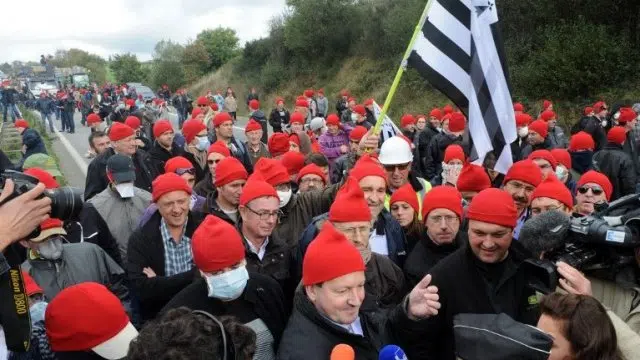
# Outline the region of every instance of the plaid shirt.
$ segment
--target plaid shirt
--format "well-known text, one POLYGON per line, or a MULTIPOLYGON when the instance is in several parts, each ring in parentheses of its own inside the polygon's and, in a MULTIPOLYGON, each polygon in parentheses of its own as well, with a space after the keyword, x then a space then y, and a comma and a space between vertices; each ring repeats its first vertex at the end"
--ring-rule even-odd
POLYGON ((186 227, 186 222, 183 229, 182 237, 179 243, 175 242, 171 235, 164 219, 162 219, 161 222, 160 230, 163 241, 165 253, 165 276, 171 276, 190 271, 193 265, 193 260, 191 248, 191 239, 184 235, 186 227))

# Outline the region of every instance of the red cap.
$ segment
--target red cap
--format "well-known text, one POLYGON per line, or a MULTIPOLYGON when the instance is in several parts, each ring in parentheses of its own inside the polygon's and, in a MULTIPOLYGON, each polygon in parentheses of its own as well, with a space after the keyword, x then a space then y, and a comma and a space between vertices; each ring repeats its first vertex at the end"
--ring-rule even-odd
POLYGON ((545 197, 557 200, 569 208, 573 208, 573 198, 571 193, 567 187, 562 183, 554 176, 550 176, 543 181, 540 185, 536 187, 531 196, 531 201, 537 198, 545 197))
POLYGON ((308 286, 322 283, 352 273, 365 271, 365 265, 361 255, 357 248, 341 233, 336 230, 330 222, 325 222, 321 230, 314 240, 310 243, 303 259, 302 280, 304 286, 308 286))
POLYGON ((546 122, 557 119, 556 118, 556 115, 554 111, 550 110, 545 110, 540 114, 540 118, 544 121, 546 122))
POLYGON ((456 144, 451 144, 446 147, 444 155, 444 163, 448 163, 452 160, 457 159, 464 163, 466 158, 465 155, 463 148, 460 145, 456 144))
POLYGON ((268 148, 270 153, 274 157, 281 155, 288 151, 290 147, 289 140, 289 136, 284 133, 274 133, 269 137, 268 142, 268 148))
POLYGON ((306 89, 304 92, 304 96, 305 96, 309 98, 313 96, 314 94, 314 90, 312 89, 306 89))
POLYGON ((279 103, 283 103, 284 105, 284 98, 280 97, 276 97, 275 102, 276 106, 279 103))
POLYGON ((389 204, 392 205, 397 202, 405 202, 411 206, 416 213, 420 212, 420 207, 416 193, 410 183, 408 183, 395 190, 391 197, 389 204))
POLYGON ((429 114, 430 117, 433 117, 439 120, 441 120, 443 115, 441 110, 439 108, 435 108, 431 110, 429 114))
POLYGON ((245 168, 239 160, 234 157, 228 156, 220 161, 217 166, 215 170, 215 186, 220 187, 237 180, 247 180, 248 176, 248 173, 245 168))
POLYGON ((513 106, 514 111, 517 111, 524 112, 524 106, 520 103, 516 102, 518 103, 514 103, 513 106))
POLYGON ((543 100, 543 111, 549 108, 552 104, 552 102, 548 100, 543 100))
POLYGON ((299 148, 300 144, 300 140, 298 134, 294 133, 293 133, 289 135, 289 142, 291 143, 295 143, 299 148))
POLYGON ((352 129, 349 135, 350 140, 359 142, 362 138, 367 132, 368 130, 363 126, 358 125, 352 129))
POLYGON ((131 99, 127 99, 125 102, 125 105, 132 107, 135 106, 135 100, 131 99))
POLYGON ((18 127, 23 128, 29 128, 29 125, 27 121, 23 119, 17 119, 14 124, 14 125, 17 129, 18 127))
POLYGON ((451 113, 451 117, 449 121, 449 131, 454 132, 462 132, 465 128, 466 124, 466 120, 463 114, 458 112, 451 113))
POLYGON ((37 294, 44 294, 44 291, 42 289, 29 274, 29 273, 23 270, 21 270, 22 275, 25 287, 25 289, 27 296, 31 296, 37 294))
POLYGON ((300 170, 304 167, 305 160, 305 156, 301 153, 296 151, 288 151, 282 156, 281 161, 282 165, 286 168, 289 175, 294 175, 298 174, 300 170))
POLYGON ((528 127, 530 132, 534 132, 540 135, 541 137, 546 138, 548 134, 548 126, 546 122, 542 120, 535 120, 528 127))
POLYGON ((454 212, 461 219, 463 210, 462 203, 462 197, 459 191, 455 188, 451 186, 437 186, 428 191, 423 199, 422 218, 426 219, 431 211, 435 209, 442 208, 450 210, 454 212))
POLYGON ((219 140, 212 144, 211 144, 207 151, 207 155, 209 155, 212 153, 217 153, 222 155, 226 157, 230 157, 231 153, 229 148, 226 143, 221 140, 219 140))
POLYGON ((443 107, 443 112, 446 114, 452 114, 454 110, 453 111, 453 107, 449 104, 448 104, 443 107))
POLYGON ((37 178, 40 182, 44 184, 46 189, 52 189, 60 187, 58 183, 55 179, 50 173, 40 168, 35 167, 24 170, 24 173, 33 177, 37 178))
POLYGON ((191 113, 191 117, 192 119, 196 119, 196 117, 202 113, 202 110, 198 107, 197 107, 193 109, 191 113))
POLYGON ((593 109, 595 113, 598 113, 602 111, 606 106, 606 104, 602 101, 598 101, 593 105, 593 109))
POLYGON ((618 110, 620 114, 619 119, 618 117, 618 122, 620 125, 624 125, 628 122, 632 121, 637 118, 637 114, 634 112, 632 108, 627 107, 623 107, 618 110))
POLYGON ((153 126, 153 133, 155 138, 156 138, 167 132, 171 131, 172 132, 174 131, 172 126, 169 120, 163 119, 156 121, 153 126))
POLYGON ((324 96, 324 89, 322 88, 317 91, 319 95, 320 94, 323 94, 324 96))
POLYGON ((268 183, 273 187, 275 187, 281 184, 288 183, 290 182, 290 177, 287 170, 281 162, 277 160, 268 158, 260 158, 256 163, 254 167, 254 173, 259 173, 262 179, 268 183))
POLYGON ((363 191, 355 178, 349 176, 343 185, 337 193, 335 199, 330 208, 329 213, 329 221, 334 222, 353 222, 360 221, 364 222, 371 221, 371 213, 363 191))
POLYGON ((592 113, 594 112, 594 108, 589 106, 588 106, 584 108, 584 115, 587 116, 592 113))
POLYGON ((182 133, 185 138, 187 144, 191 143, 198 133, 204 130, 206 130, 206 126, 199 120, 195 119, 191 119, 183 122, 182 133))
POLYGON ((339 117, 335 114, 331 114, 327 116, 326 120, 326 124, 329 125, 333 125, 338 126, 340 125, 340 121, 339 117))
POLYGON ((536 187, 542 182, 542 174, 539 167, 531 160, 520 160, 522 161, 515 162, 509 169, 504 179, 503 184, 507 184, 510 180, 518 180, 536 187))
POLYGON ((491 180, 486 172, 483 167, 470 163, 465 163, 460 173, 456 184, 456 188, 461 192, 468 191, 473 191, 478 192, 491 187, 491 180))
POLYGON ((111 127, 108 135, 111 141, 118 141, 134 135, 135 131, 129 126, 125 124, 118 122, 114 122, 111 127))
POLYGON ((364 178, 368 176, 377 176, 383 178, 386 183, 387 179, 386 174, 384 170, 378 162, 374 160, 371 156, 367 155, 363 155, 355 164, 350 172, 350 176, 352 176, 359 182, 364 178))
POLYGON ((197 100, 196 104, 199 105, 208 105, 209 103, 209 102, 208 98, 204 96, 201 96, 197 98, 197 100))
POLYGON ((309 106, 309 104, 307 100, 305 99, 297 99, 295 105, 297 107, 303 107, 308 108, 309 106))
POLYGON ((414 125, 416 124, 416 120, 414 116, 410 114, 406 114, 402 116, 400 121, 401 123, 401 127, 403 128, 409 125, 414 125))
POLYGON ((214 127, 218 127, 222 125, 223 123, 228 122, 233 122, 233 120, 230 114, 226 112, 223 112, 216 114, 213 119, 214 127))
POLYGON ((557 161, 553 156, 549 150, 536 150, 531 153, 528 157, 529 161, 530 160, 540 159, 548 161, 554 170, 556 170, 555 169, 557 165, 557 161))
POLYGON ((210 104, 210 108, 214 111, 218 111, 219 109, 218 103, 214 102, 210 104))
POLYGON ((294 124, 295 123, 299 124, 304 125, 305 121, 305 119, 303 115, 301 113, 297 112, 293 112, 290 117, 290 124, 294 124))
POLYGON ((247 133, 253 131, 262 130, 262 126, 255 120, 254 119, 250 119, 245 128, 245 133, 247 133))
POLYGON ((249 108, 252 110, 258 110, 260 106, 259 100, 253 99, 249 102, 249 108))
MULTIPOLYGON (((244 187, 239 199, 239 205, 244 206, 253 200, 258 198, 265 197, 274 197, 279 199, 278 195, 273 185, 265 181, 261 174, 254 172, 248 179, 244 187)), ((262 158, 258 161, 265 159, 266 158, 262 158)))
POLYGON ((301 168, 298 173, 296 181, 297 183, 301 183, 300 182, 304 176, 313 174, 318 176, 322 178, 324 182, 325 186, 327 184, 328 180, 322 168, 321 168, 317 165, 313 163, 311 163, 301 168))
POLYGON ((343 96, 347 96, 348 98, 349 94, 348 90, 344 89, 343 90, 342 89, 340 93, 342 97, 343 96))
POLYGON ((214 273, 230 267, 242 261, 245 257, 245 248, 241 237, 239 233, 232 225, 218 217, 213 215, 207 215, 203 222, 197 227, 192 236, 192 245, 193 261, 198 269, 207 273, 214 273))
POLYGON ((366 112, 365 107, 364 105, 356 105, 354 108, 354 112, 362 116, 366 116, 366 112))
POLYGON ((364 101, 364 106, 368 106, 373 105, 373 104, 375 100, 373 98, 369 98, 364 101))
POLYGON ((174 173, 165 173, 155 178, 152 183, 152 198, 153 202, 157 202, 159 198, 168 193, 176 191, 183 191, 190 195, 192 193, 192 189, 188 184, 185 179, 174 173))
POLYGON ((348 103, 353 102, 357 102, 357 100, 353 97, 349 97, 347 100, 348 103))
POLYGON ((624 127, 620 126, 615 126, 609 130, 607 134, 607 141, 611 143, 615 143, 616 144, 621 145, 625 142, 626 138, 626 131, 624 127))
POLYGON ((525 126, 526 126, 531 122, 532 118, 531 116, 525 113, 519 113, 518 115, 517 113, 515 117, 516 121, 516 126, 520 127, 525 126))
POLYGON ((607 176, 599 172, 593 170, 589 170, 583 174, 580 178, 577 183, 577 187, 581 187, 588 183, 594 183, 599 185, 603 190, 605 194, 607 201, 609 201, 611 197, 613 189, 612 183, 607 176))
POLYGON ((581 131, 571 136, 569 144, 569 150, 571 151, 590 150, 594 150, 595 146, 595 143, 592 137, 588 132, 581 131))
POLYGON ((517 209, 511 195, 504 190, 493 188, 489 188, 478 193, 472 200, 467 209, 467 218, 471 220, 479 221, 487 223, 499 225, 511 228, 515 228, 518 217, 517 209))
POLYGON ((133 129, 135 130, 139 128, 141 126, 141 122, 139 118, 135 116, 128 116, 125 120, 125 122, 124 123, 129 126, 133 129))
POLYGON ((98 114, 94 113, 89 113, 91 114, 87 115, 86 121, 88 125, 101 122, 102 120, 98 114))
POLYGON ((557 148, 559 149, 552 149, 550 152, 554 159, 556 159, 557 163, 563 165, 565 168, 570 169, 572 168, 571 156, 567 150, 562 148, 557 148))
POLYGON ((193 164, 186 158, 182 156, 175 156, 166 161, 164 167, 165 173, 175 173, 179 169, 185 169, 194 168, 193 164))

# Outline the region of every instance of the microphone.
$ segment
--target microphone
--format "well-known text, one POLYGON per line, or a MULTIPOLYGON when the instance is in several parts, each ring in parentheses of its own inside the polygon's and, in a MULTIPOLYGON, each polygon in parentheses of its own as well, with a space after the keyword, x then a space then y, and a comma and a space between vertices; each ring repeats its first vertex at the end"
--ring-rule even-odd
POLYGON ((399 346, 395 345, 387 345, 382 348, 379 354, 378 360, 408 360, 408 359, 405 353, 399 346))
POLYGON ((526 221, 521 230, 518 240, 523 246, 537 257, 541 252, 554 250, 564 246, 571 224, 571 218, 566 214, 556 210, 551 210, 543 213, 526 221))
POLYGON ((337 344, 333 349, 330 356, 330 360, 354 360, 355 358, 355 353, 354 349, 350 346, 346 344, 337 344))

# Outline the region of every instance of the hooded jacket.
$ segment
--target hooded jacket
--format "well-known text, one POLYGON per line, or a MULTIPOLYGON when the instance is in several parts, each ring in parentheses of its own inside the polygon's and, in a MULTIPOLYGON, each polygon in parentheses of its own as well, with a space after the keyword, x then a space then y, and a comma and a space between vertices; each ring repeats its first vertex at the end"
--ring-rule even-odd
POLYGON ((30 128, 26 128, 22 134, 22 143, 26 146, 26 150, 23 156, 24 159, 28 158, 31 155, 39 153, 48 154, 44 143, 39 133, 35 130, 30 128))
POLYGON ((451 134, 443 133, 439 133, 433 137, 430 143, 426 154, 425 167, 425 173, 426 179, 433 183, 437 176, 442 173, 442 163, 444 159, 444 154, 447 147, 452 144, 457 144, 463 147, 464 151, 468 155, 468 149, 465 148, 462 136, 453 137, 451 134))

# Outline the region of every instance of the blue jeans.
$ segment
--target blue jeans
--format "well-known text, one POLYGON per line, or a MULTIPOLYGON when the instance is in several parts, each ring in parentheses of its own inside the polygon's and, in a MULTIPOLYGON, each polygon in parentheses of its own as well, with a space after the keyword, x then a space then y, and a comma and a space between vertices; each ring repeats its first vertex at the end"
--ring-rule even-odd
POLYGON ((7 114, 9 110, 12 116, 12 120, 14 123, 16 119, 19 118, 20 114, 18 109, 16 105, 14 104, 6 104, 4 108, 3 116, 4 122, 8 122, 8 119, 7 114))
POLYGON ((54 131, 53 120, 53 114, 51 113, 41 113, 42 120, 46 129, 47 123, 48 123, 51 133, 55 132, 54 131))
POLYGON ((71 112, 66 111, 62 111, 62 123, 63 131, 66 130, 70 132, 74 132, 75 130, 75 125, 73 119, 73 113, 71 112))

